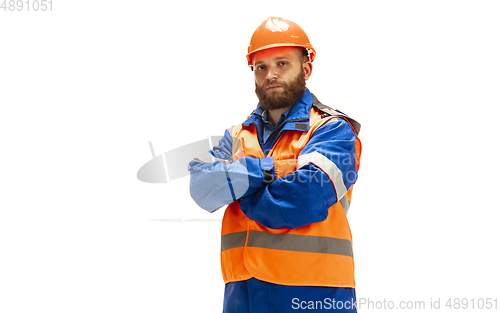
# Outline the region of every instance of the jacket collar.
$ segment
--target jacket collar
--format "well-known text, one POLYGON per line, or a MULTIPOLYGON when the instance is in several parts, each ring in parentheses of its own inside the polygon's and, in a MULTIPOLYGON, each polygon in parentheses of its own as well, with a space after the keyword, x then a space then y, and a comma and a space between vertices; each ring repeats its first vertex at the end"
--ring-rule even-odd
MULTIPOLYGON (((309 131, 309 122, 310 112, 312 105, 313 100, 312 95, 307 87, 306 90, 302 96, 294 105, 290 110, 284 122, 283 130, 290 130, 309 131)), ((264 110, 259 104, 246 121, 241 124, 244 126, 248 126, 253 123, 258 125, 262 123, 262 115, 264 110)))

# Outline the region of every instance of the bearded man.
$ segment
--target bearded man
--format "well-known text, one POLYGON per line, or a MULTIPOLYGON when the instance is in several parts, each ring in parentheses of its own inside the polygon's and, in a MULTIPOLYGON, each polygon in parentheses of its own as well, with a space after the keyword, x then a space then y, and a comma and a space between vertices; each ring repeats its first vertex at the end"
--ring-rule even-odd
POLYGON ((221 253, 221 267, 225 284, 224 313, 267 312, 295 312, 299 309, 315 310, 334 309, 343 312, 356 312, 356 304, 352 239, 346 215, 350 205, 353 186, 357 179, 362 145, 358 137, 360 124, 344 114, 320 103, 306 87, 306 81, 310 78, 316 53, 304 31, 295 23, 280 18, 270 17, 253 34, 246 59, 255 76, 255 91, 259 101, 258 106, 245 121, 226 130, 225 135, 210 152, 210 159, 196 158, 189 165, 191 176, 190 187, 191 195, 199 206, 211 213, 227 204, 222 224, 221 253))

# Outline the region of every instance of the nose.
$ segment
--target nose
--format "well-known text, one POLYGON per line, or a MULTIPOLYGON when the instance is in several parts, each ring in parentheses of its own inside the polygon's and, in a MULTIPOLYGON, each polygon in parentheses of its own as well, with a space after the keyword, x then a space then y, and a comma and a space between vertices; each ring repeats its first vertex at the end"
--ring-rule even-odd
POLYGON ((270 81, 278 78, 278 74, 276 68, 273 66, 269 66, 268 69, 266 77, 266 79, 270 81))

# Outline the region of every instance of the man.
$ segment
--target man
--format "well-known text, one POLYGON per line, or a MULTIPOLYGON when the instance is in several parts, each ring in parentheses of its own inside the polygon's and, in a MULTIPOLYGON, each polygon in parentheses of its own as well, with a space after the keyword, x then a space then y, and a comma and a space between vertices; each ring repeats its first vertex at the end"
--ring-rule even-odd
POLYGON ((227 204, 222 224, 221 265, 225 284, 224 313, 266 312, 296 312, 300 309, 335 309, 341 312, 356 312, 354 270, 351 233, 346 216, 350 203, 353 183, 357 180, 361 150, 361 144, 357 136, 360 126, 355 120, 320 103, 306 87, 306 81, 310 78, 316 53, 304 31, 296 23, 271 16, 254 32, 248 50, 247 59, 255 77, 255 90, 260 103, 247 120, 230 128, 208 157, 194 159, 189 165, 191 176, 191 195, 198 205, 210 213, 227 204))

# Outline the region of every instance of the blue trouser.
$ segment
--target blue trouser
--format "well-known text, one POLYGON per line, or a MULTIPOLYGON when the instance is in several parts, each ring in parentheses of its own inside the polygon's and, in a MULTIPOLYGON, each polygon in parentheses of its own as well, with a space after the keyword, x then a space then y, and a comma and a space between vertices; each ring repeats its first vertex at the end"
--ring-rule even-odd
POLYGON ((223 313, 267 313, 308 312, 318 310, 338 312, 357 312, 356 307, 356 297, 354 288, 332 287, 304 286, 291 286, 279 285, 262 281, 255 278, 253 278, 243 281, 226 283, 225 289, 223 313))

